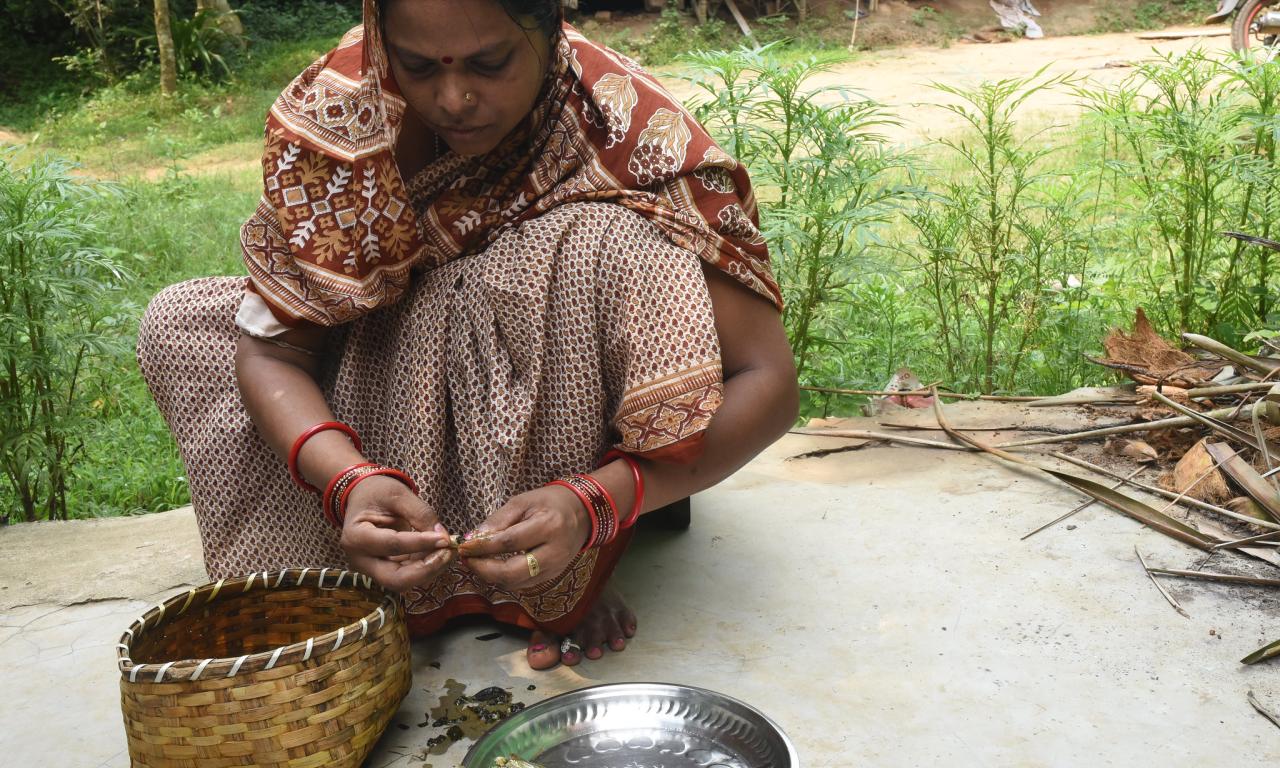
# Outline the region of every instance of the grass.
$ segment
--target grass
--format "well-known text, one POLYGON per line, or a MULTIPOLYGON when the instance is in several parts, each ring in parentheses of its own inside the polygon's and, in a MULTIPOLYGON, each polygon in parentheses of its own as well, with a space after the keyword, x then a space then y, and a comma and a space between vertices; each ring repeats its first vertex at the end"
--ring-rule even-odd
MULTIPOLYGON (((260 193, 257 173, 197 175, 173 175, 156 182, 134 181, 125 185, 122 199, 104 202, 108 232, 112 232, 108 246, 129 254, 138 278, 122 298, 136 307, 135 324, 126 331, 136 339, 136 321, 150 297, 169 284, 200 276, 244 274, 238 243, 238 229, 256 204, 260 193)), ((143 382, 131 354, 116 362, 116 385, 98 395, 99 412, 95 431, 87 441, 87 455, 77 470, 69 492, 70 507, 85 516, 160 511, 188 503, 184 472, 175 446, 143 382)))
POLYGON ((157 166, 171 166, 206 151, 239 143, 260 143, 265 115, 285 84, 333 45, 337 38, 323 37, 301 41, 269 43, 249 55, 231 82, 214 84, 187 80, 176 97, 160 96, 151 73, 145 72, 105 88, 83 99, 62 102, 47 111, 41 120, 28 126, 35 136, 31 149, 53 151, 69 157, 96 173, 116 177, 130 176, 157 166))
POLYGON ((1213 9, 1211 5, 1197 0, 1140 0, 1136 2, 1112 2, 1096 3, 1096 19, 1094 31, 1098 33, 1110 33, 1164 28, 1171 25, 1200 23, 1213 9))

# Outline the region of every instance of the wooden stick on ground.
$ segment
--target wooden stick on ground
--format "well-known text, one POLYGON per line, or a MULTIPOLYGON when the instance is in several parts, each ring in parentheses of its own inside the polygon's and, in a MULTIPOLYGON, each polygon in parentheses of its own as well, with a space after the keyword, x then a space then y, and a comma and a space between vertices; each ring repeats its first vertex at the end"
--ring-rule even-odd
POLYGON ((1182 616, 1189 619, 1189 615, 1152 575, 1153 571, 1148 566, 1145 560, 1135 545, 1134 551, 1144 571, 1152 583, 1171 606, 1182 616))
POLYGON ((1252 690, 1247 692, 1247 699, 1250 704, 1256 711, 1278 727, 1280 727, 1280 717, 1266 710, 1259 701, 1252 690))
MULTIPOLYGON (((1181 503, 1218 514, 1232 519, 1275 531, 1280 531, 1280 525, 1260 520, 1190 497, 1181 498, 1181 503)), ((1052 456, 1112 478, 1124 480, 1123 476, 1087 461, 1061 452, 1052 452, 1052 456)), ((1178 498, 1180 494, 1161 488, 1132 480, 1126 480, 1126 484, 1165 498, 1178 498)))
POLYGON ((1280 579, 1271 579, 1213 572, 1195 571, 1172 569, 1149 568, 1148 573, 1152 574, 1244 585, 1268 587, 1280 587, 1280 579))
MULTIPOLYGON (((1071 510, 1050 522, 1044 524, 1021 537, 1019 541, 1023 541, 1065 520, 1095 503, 1097 499, 1091 499, 1082 503, 1071 510)), ((1130 479, 1134 477, 1146 468, 1141 466, 1136 469, 1127 477, 1111 487, 1114 490, 1122 487, 1130 479)))
POLYGON ((951 428, 944 414, 940 398, 934 398, 934 410, 939 423, 953 439, 966 443, 1007 461, 1042 471, 1157 531, 1202 550, 1210 550, 1218 541, 1185 524, 1160 513, 1139 501, 1091 480, 1048 467, 985 444, 970 436, 958 432, 951 428))
POLYGON ((1263 391, 1275 385, 1270 382, 1254 382, 1251 383, 1194 388, 1186 390, 1186 395, 1192 399, 1245 392, 1263 391))
MULTIPOLYGON (((1153 392, 1152 397, 1165 405, 1206 426, 1224 437, 1243 443, 1257 450, 1261 450, 1260 446, 1255 442, 1253 435, 1221 421, 1211 413, 1207 414, 1201 414, 1176 402, 1159 392, 1153 392)), ((1227 418, 1239 418, 1238 414, 1245 409, 1238 408, 1227 418)), ((1250 419, 1257 406, 1257 404, 1249 408, 1248 413, 1250 419)))
MULTIPOLYGON (((885 390, 865 390, 800 386, 800 390, 829 394, 865 396, 906 396, 910 395, 925 396, 936 394, 930 389, 902 390, 895 391, 885 390)), ((1032 402, 1044 399, 1037 396, 1014 396, 980 395, 939 391, 936 395, 948 399, 971 400, 997 402, 1032 402)))
MULTIPOLYGON (((1024 447, 1076 440, 1084 440, 1118 434, 1191 426, 1201 422, 1189 416, 1179 416, 1148 422, 1138 422, 1133 424, 1086 430, 1069 434, 1028 439, 999 444, 993 447, 1005 449, 1024 447)), ((1230 417, 1234 414, 1240 416, 1247 415, 1251 416, 1254 405, 1239 414, 1236 407, 1219 409, 1200 415, 1218 419, 1230 417)))
POLYGON ((919 438, 915 438, 861 430, 833 429, 829 430, 791 430, 789 434, 882 441, 905 444, 920 447, 925 447, 964 451, 973 451, 974 449, 964 446, 919 438))
POLYGON ((1271 531, 1266 533, 1223 543, 1215 546, 1214 550, 1221 549, 1234 549, 1246 545, 1257 543, 1263 543, 1272 542, 1280 536, 1280 531, 1271 531))
POLYGON ((1195 346, 1218 355, 1242 367, 1264 374, 1268 374, 1280 367, 1280 363, 1247 355, 1211 338, 1191 333, 1183 333, 1182 338, 1189 343, 1195 346))

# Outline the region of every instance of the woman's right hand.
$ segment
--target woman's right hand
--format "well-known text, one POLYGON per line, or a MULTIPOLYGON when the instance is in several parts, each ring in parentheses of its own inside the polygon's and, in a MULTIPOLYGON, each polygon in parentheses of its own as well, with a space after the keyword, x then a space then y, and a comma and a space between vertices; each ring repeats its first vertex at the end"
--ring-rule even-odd
POLYGON ((350 491, 341 538, 341 544, 353 569, 369 576, 386 588, 399 592, 429 584, 447 568, 455 556, 448 534, 431 509, 399 481, 387 476, 375 475, 362 480, 350 491))

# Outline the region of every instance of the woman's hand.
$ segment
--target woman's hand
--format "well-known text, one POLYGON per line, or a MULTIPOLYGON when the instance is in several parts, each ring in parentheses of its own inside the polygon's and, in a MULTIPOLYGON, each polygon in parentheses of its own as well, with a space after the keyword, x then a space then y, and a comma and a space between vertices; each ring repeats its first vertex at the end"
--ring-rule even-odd
POLYGON ((583 547, 591 530, 591 523, 580 500, 571 490, 558 486, 545 486, 514 497, 489 517, 477 530, 478 537, 462 544, 459 553, 468 567, 484 580, 511 590, 524 590, 560 576, 583 547), (538 565, 538 575, 531 574, 530 562, 525 554, 532 554, 538 565))
POLYGON ((350 491, 341 539, 341 544, 353 569, 370 576, 382 586, 398 592, 429 584, 447 568, 454 556, 447 531, 438 522, 435 513, 402 483, 390 477, 375 475, 362 480, 350 491))

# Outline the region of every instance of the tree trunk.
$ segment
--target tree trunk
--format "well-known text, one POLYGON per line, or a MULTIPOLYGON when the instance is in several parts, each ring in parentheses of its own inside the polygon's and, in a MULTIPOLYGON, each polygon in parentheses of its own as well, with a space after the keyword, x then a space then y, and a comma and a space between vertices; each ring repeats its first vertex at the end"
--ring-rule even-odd
POLYGON ((154 16, 157 38, 160 63, 161 83, 162 93, 166 95, 174 95, 177 90, 176 58, 170 18, 169 0, 154 0, 154 16))
POLYGON ((197 11, 206 10, 215 14, 218 26, 223 32, 234 37, 242 36, 244 32, 243 26, 238 16, 234 13, 227 0, 197 0, 197 11))

